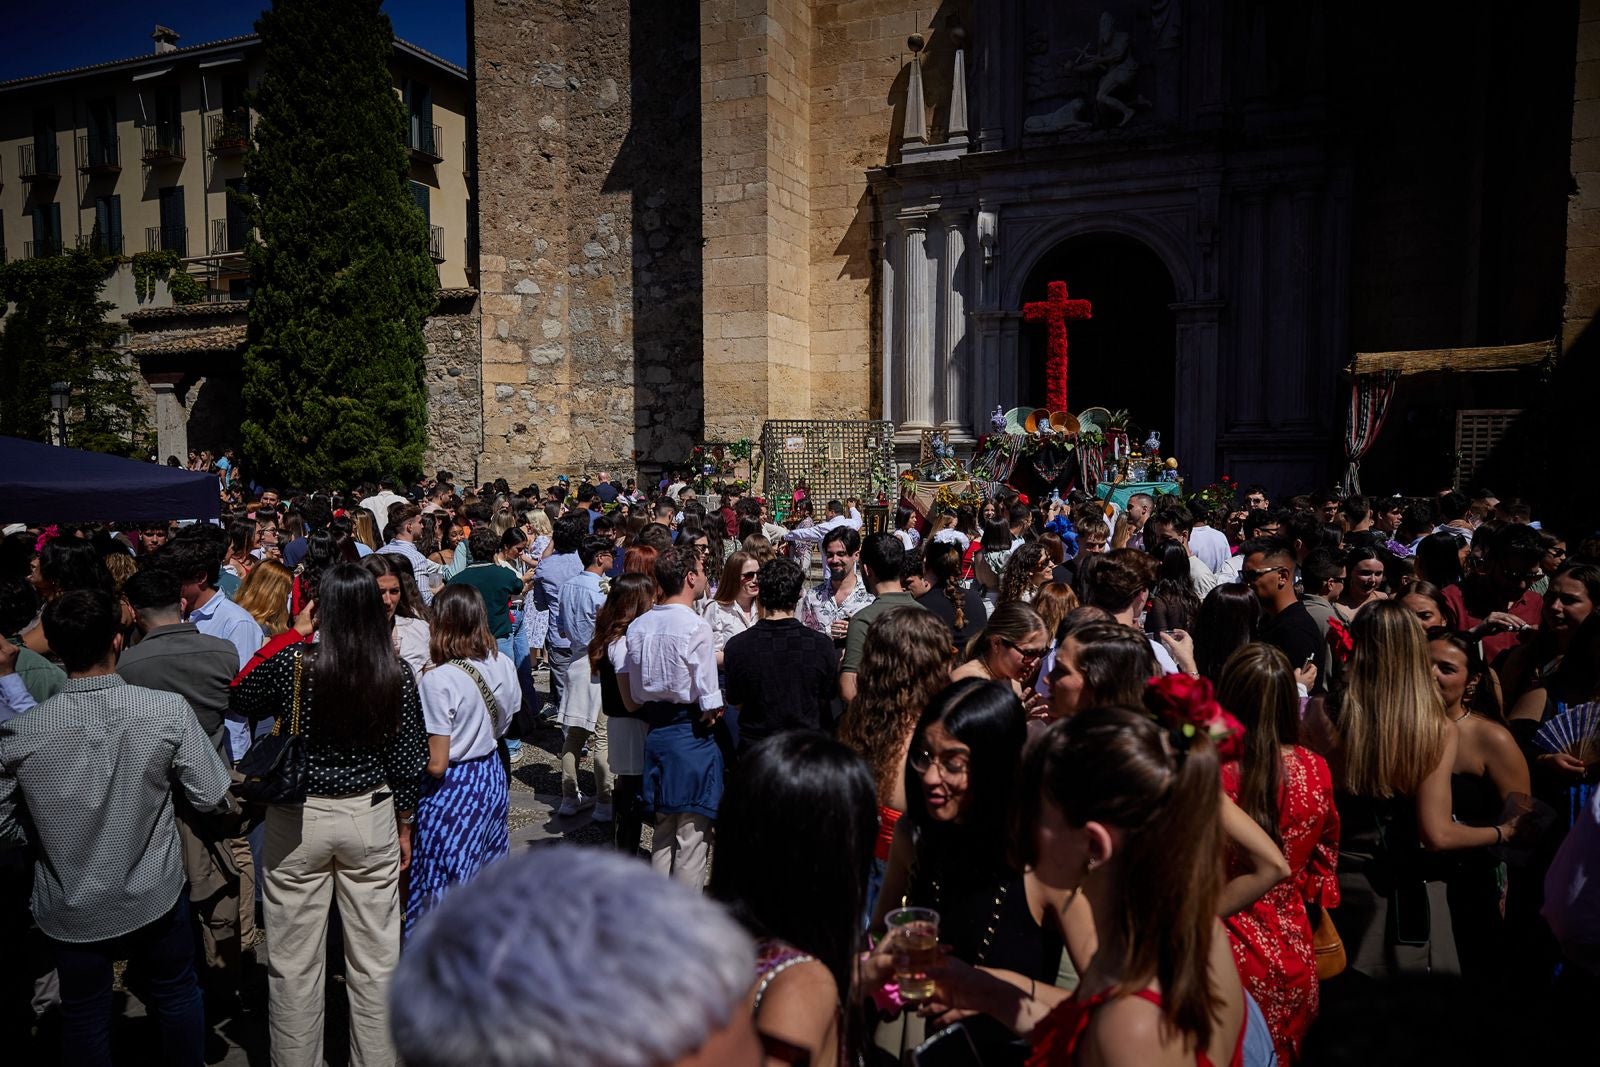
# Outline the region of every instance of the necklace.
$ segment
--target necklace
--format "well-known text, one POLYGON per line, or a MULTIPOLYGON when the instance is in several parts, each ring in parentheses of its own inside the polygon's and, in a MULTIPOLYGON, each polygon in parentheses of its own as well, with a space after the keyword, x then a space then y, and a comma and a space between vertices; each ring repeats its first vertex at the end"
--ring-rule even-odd
MULTIPOLYGON (((1010 887, 1010 879, 1002 879, 993 904, 993 908, 986 927, 983 939, 972 965, 977 967, 983 963, 994 938, 1004 903, 1010 887)), ((934 878, 930 883, 935 903, 935 909, 943 917, 942 881, 934 878)))
POLYGON ((1461 715, 1456 717, 1451 717, 1447 715, 1447 719, 1452 723, 1459 723, 1472 714, 1471 709, 1465 709, 1461 715))

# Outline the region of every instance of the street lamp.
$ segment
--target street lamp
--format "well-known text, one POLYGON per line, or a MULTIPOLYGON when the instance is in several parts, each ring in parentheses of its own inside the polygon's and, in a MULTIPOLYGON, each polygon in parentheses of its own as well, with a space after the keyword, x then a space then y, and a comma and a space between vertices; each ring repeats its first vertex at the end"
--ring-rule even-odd
POLYGON ((58 445, 65 448, 67 437, 67 412, 70 396, 70 384, 62 380, 51 383, 50 390, 50 401, 56 417, 58 440, 58 445))

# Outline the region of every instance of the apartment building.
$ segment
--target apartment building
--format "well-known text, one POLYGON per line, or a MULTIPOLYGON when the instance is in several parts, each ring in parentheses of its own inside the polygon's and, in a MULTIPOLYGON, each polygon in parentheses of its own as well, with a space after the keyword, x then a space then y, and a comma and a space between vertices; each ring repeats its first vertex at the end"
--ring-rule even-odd
MULTIPOLYGON (((146 250, 173 250, 214 300, 247 298, 249 272, 242 253, 248 225, 228 193, 245 185, 244 159, 254 118, 245 101, 263 71, 262 43, 255 34, 179 48, 177 32, 158 25, 152 53, 0 83, 0 260, 53 255, 75 245, 122 257, 146 250)), ((396 40, 391 65, 394 87, 405 108, 411 192, 429 222, 430 248, 442 290, 471 286, 477 279, 469 224, 468 81, 465 70, 405 41, 396 40)), ((106 295, 122 313, 171 303, 165 287, 137 302, 129 268, 125 264, 108 283, 106 295)))

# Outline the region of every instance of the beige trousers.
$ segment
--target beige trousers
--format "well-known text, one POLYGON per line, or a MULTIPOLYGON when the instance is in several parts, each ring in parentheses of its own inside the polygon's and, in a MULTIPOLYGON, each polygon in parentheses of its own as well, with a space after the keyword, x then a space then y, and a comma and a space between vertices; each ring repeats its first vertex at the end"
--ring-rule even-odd
POLYGON ((400 951, 401 917, 398 894, 399 850, 393 802, 388 796, 375 805, 372 792, 341 798, 309 797, 304 805, 276 805, 268 808, 263 856, 265 925, 268 939, 269 1026, 273 1067, 321 1067, 323 1061, 326 936, 331 900, 337 899, 343 930, 350 1023, 350 1062, 353 1067, 382 1067, 396 1063, 387 1028, 387 991, 400 951))
POLYGON ((594 767, 598 803, 611 804, 613 779, 608 762, 608 720, 604 713, 599 713, 593 731, 577 726, 567 726, 561 756, 561 777, 562 793, 565 798, 577 798, 579 794, 577 775, 583 746, 588 742, 594 767))
POLYGON ((708 859, 708 839, 712 821, 702 815, 691 813, 657 813, 654 818, 654 824, 651 862, 654 869, 698 890, 703 887, 708 859))

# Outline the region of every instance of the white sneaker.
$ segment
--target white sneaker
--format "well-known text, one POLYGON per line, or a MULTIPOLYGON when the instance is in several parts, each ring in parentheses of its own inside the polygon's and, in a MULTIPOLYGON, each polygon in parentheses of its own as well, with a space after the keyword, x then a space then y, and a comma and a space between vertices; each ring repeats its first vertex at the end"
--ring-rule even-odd
POLYGON ((609 803, 597 803, 594 808, 592 814, 592 820, 595 822, 608 822, 612 821, 613 815, 613 806, 609 803))
POLYGON ((511 767, 516 767, 522 764, 527 756, 527 746, 523 745, 509 752, 509 763, 511 767))
POLYGON ((581 794, 576 797, 568 797, 564 798, 557 811, 558 816, 563 817, 569 817, 577 814, 583 804, 583 798, 581 794))

